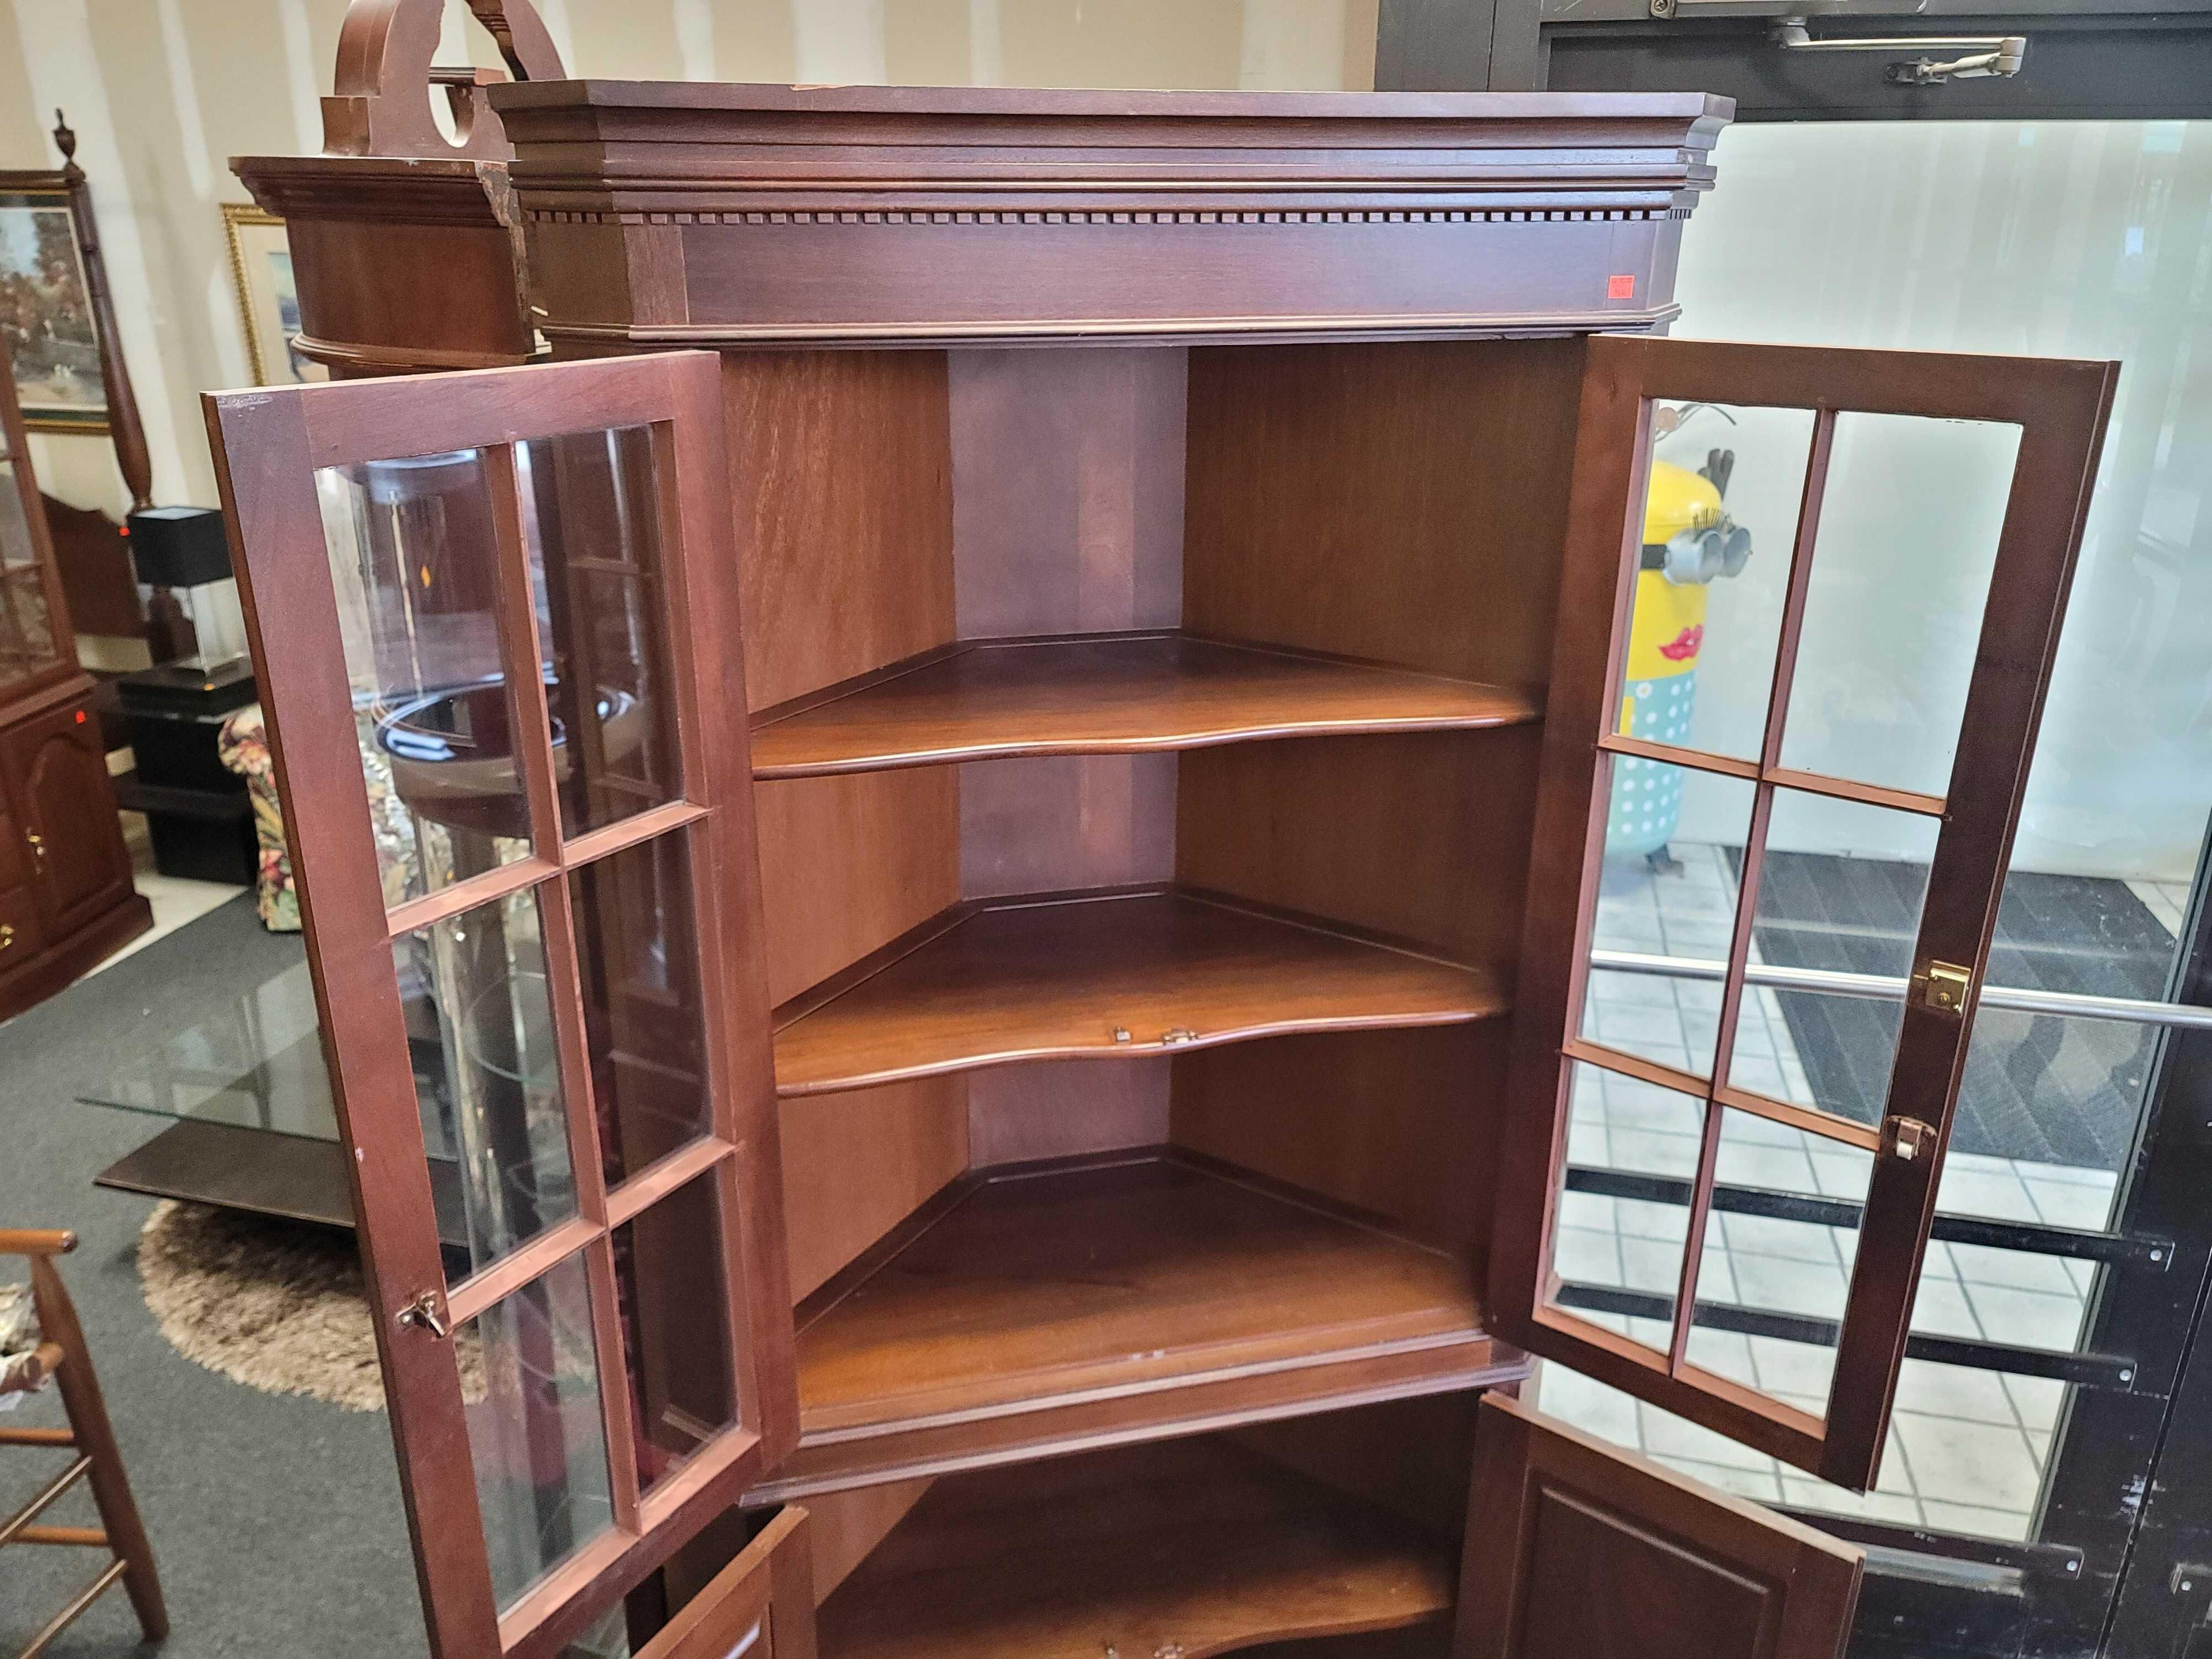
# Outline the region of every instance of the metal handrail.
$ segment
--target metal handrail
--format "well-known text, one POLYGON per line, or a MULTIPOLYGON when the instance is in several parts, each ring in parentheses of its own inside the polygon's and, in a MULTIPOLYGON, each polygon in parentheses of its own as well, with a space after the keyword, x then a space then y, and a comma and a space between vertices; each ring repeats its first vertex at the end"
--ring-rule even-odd
MULTIPOLYGON (((1980 1006, 2023 1012, 2098 1019, 2179 1029, 2212 1030, 2212 1008, 2146 1000, 1985 986, 1980 993, 1980 1006)), ((1818 992, 1899 1002, 1905 1000, 1908 981, 1889 976, 1750 962, 1744 971, 1747 983, 1776 989, 1818 992)), ((1590 967, 1598 969, 1706 981, 1723 981, 1727 967, 1723 961, 1599 949, 1591 951, 1590 967)))

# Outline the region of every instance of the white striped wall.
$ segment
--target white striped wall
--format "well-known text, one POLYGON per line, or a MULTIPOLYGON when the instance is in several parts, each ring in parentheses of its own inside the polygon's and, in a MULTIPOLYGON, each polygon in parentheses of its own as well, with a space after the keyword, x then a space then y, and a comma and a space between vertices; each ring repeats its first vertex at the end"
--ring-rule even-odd
MULTIPOLYGON (((246 360, 218 204, 247 199, 227 164, 233 154, 313 151, 346 0, 0 0, 0 168, 57 166, 48 133, 58 105, 79 134, 79 159, 91 178, 125 344, 152 450, 158 499, 212 504, 216 496, 196 395, 246 378, 246 360)), ((1334 88, 1371 85, 1375 0, 538 0, 572 71, 604 77, 1201 88, 1334 88)), ((52 493, 81 505, 117 509, 123 496, 105 438, 46 435, 34 440, 34 461, 52 493)), ((488 64, 497 58, 457 0, 447 10, 448 50, 488 64)))

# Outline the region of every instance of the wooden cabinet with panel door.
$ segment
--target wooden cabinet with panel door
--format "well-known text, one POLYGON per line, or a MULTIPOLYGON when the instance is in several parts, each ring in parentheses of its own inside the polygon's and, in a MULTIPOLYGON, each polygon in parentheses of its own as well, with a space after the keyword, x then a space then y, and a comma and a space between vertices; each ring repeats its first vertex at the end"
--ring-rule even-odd
POLYGON ((878 1656, 1309 1655, 1835 1654, 1847 1636, 1859 1553, 1504 1400, 1540 1353, 1799 1468, 1863 1488, 1881 1447, 2001 866, 2112 384, 2111 366, 1675 343, 1610 334, 1663 326, 1674 246, 1724 109, 1702 100, 1119 94, 562 83, 495 90, 553 365, 242 393, 209 405, 250 614, 286 617, 286 648, 260 652, 435 1650, 442 1656, 662 1649, 878 1656), (1943 778, 1863 775, 1824 750, 1850 711, 1807 708, 1859 527, 1838 514, 1864 421, 1989 427, 2002 439, 1973 648, 1929 704, 1972 735, 1943 778), (1807 799, 1893 815, 1934 851, 1890 1093, 1869 1122, 1730 1066, 1762 860, 1807 799), (1802 428, 1773 647, 1773 714, 1750 747, 1638 724, 1637 637, 1655 427, 1714 402, 1780 412, 1802 428), (1608 804, 1662 769, 1740 796, 1741 868, 1711 967, 1712 1053, 1662 1054, 1583 1018, 1607 908, 1608 804), (1862 1177, 1834 1212, 1862 1236, 1850 1297, 1783 1389, 1714 1346, 1763 1315, 1698 1273, 1718 1167, 1747 1120, 1862 1177), (1556 1251, 1594 1155, 1575 1115, 1593 1075, 1681 1120, 1680 1169, 1593 1158, 1658 1218, 1668 1274, 1574 1297, 1556 1251), (471 1170, 468 1247, 440 1255, 423 1160, 434 1150, 471 1170))
POLYGON ((98 724, 87 705, 94 684, 76 662, 75 641, 12 381, 0 388, 0 1018, 9 1017, 52 994, 152 924, 150 905, 136 893, 98 724))

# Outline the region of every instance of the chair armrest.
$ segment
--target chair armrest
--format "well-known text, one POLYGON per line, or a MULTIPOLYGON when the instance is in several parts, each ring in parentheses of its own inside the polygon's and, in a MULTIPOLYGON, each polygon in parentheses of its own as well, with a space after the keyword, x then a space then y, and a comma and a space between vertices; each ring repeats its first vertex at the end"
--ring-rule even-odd
POLYGON ((77 1240, 74 1233, 66 1230, 0 1229, 0 1255, 41 1257, 69 1253, 76 1249, 77 1240))

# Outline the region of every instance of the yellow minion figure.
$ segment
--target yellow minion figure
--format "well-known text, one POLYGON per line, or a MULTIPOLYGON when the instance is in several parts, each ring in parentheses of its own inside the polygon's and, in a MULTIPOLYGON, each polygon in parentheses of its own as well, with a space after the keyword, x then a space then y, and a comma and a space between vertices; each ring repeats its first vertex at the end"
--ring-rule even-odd
MULTIPOLYGON (((1729 519, 1723 501, 1734 454, 1717 449, 1704 469, 1695 471, 1656 459, 1650 462, 1644 524, 1617 731, 1660 744, 1687 744, 1694 701, 1695 674, 1704 636, 1709 586, 1717 577, 1739 574, 1751 553, 1749 532, 1729 519)), ((1608 854, 1661 857, 1679 819, 1683 786, 1680 768, 1658 762, 1624 757, 1615 762, 1607 844, 1608 854)))

